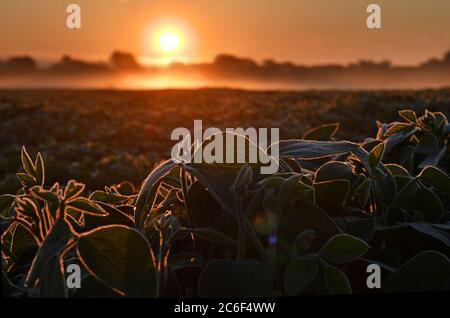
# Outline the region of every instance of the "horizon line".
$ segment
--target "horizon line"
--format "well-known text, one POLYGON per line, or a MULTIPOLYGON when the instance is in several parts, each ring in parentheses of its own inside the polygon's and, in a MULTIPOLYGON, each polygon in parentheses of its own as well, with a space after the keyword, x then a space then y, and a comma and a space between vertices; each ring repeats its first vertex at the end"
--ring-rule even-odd
POLYGON ((125 50, 112 50, 105 60, 105 56, 94 58, 93 55, 90 57, 80 57, 66 53, 61 53, 59 57, 41 57, 26 53, 4 55, 0 56, 0 62, 5 62, 12 58, 25 57, 32 58, 36 63, 38 67, 50 66, 54 63, 58 63, 65 57, 69 57, 72 59, 88 63, 104 63, 108 64, 113 53, 118 52, 132 55, 141 66, 153 66, 160 67, 169 66, 172 64, 183 64, 188 65, 209 64, 214 63, 215 59, 220 56, 231 56, 240 59, 247 59, 252 61, 259 65, 263 65, 267 61, 272 61, 279 64, 291 64, 299 66, 328 66, 332 65, 347 66, 361 62, 365 62, 382 63, 387 62, 394 66, 411 67, 418 66, 428 61, 444 59, 448 53, 450 55, 450 48, 441 54, 441 56, 431 56, 413 64, 393 63, 388 57, 376 60, 364 58, 358 58, 350 62, 343 63, 339 62, 310 63, 306 63, 290 60, 280 60, 268 57, 267 58, 257 59, 247 56, 224 52, 216 54, 212 59, 200 58, 194 57, 190 58, 186 57, 159 57, 139 56, 125 50))

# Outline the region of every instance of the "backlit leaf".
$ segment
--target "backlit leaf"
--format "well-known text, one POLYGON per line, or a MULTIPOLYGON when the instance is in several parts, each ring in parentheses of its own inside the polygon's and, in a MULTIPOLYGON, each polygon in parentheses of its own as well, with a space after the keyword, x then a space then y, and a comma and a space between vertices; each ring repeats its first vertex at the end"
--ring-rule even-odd
POLYGON ((118 225, 112 225, 98 228, 92 231, 85 233, 79 237, 77 247, 79 255, 83 263, 94 276, 107 285, 125 295, 132 297, 155 297, 157 289, 155 264, 155 260, 150 246, 142 234, 132 228, 118 225))

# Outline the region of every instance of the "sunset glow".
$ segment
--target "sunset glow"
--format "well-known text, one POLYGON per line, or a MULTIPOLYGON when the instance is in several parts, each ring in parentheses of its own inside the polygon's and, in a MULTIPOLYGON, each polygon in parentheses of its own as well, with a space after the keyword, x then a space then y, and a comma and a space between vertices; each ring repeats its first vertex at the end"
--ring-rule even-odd
POLYGON ((446 0, 427 1, 423 0, 409 0, 407 11, 398 1, 380 0, 374 2, 383 8, 383 28, 372 33, 365 25, 367 16, 366 7, 369 2, 361 1, 300 0, 292 1, 249 0, 245 1, 194 1, 162 0, 146 1, 118 0, 74 1, 82 7, 82 26, 80 30, 71 30, 66 27, 66 5, 71 2, 48 0, 31 1, 1 0, 0 5, 0 60, 12 55, 29 54, 41 60, 57 60, 66 52, 76 58, 97 60, 108 56, 114 48, 126 51, 136 56, 159 64, 161 60, 189 61, 193 60, 210 61, 220 54, 227 53, 260 61, 267 59, 305 64, 351 63, 359 59, 379 61, 389 58, 394 64, 414 65, 430 57, 438 57, 448 49, 448 39, 450 2, 446 0), (171 32, 179 38, 175 50, 164 50, 160 44, 161 32, 171 32))

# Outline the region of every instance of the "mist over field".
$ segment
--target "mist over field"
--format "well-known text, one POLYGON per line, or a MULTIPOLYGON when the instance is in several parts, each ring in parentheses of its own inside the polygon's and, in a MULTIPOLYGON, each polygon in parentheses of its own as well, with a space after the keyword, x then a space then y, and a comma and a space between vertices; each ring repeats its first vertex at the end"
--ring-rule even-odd
POLYGON ((219 55, 210 63, 191 63, 173 62, 166 65, 152 65, 142 64, 131 54, 123 52, 114 52, 107 62, 90 62, 65 56, 58 62, 40 68, 36 60, 28 56, 12 57, 0 63, 0 87, 7 88, 94 88, 139 89, 220 87, 239 88, 259 90, 352 89, 403 89, 438 88, 450 86, 450 51, 441 58, 434 58, 412 66, 395 66, 387 60, 379 62, 363 60, 348 64, 303 65, 290 62, 280 62, 270 59, 259 62, 252 59, 223 54, 219 55))

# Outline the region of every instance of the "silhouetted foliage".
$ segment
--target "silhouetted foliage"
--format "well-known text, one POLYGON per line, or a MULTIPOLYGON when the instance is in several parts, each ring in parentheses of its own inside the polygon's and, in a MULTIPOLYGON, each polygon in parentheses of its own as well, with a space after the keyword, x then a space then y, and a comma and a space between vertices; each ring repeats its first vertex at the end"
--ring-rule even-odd
POLYGON ((17 193, 0 195, 0 216, 2 220, 2 289, 7 296, 72 297, 97 296, 154 297, 253 297, 313 294, 344 294, 370 292, 365 286, 367 264, 378 264, 384 272, 381 293, 442 290, 450 290, 450 195, 449 156, 450 125, 444 113, 425 110, 423 115, 408 109, 399 111, 400 121, 387 124, 378 123, 378 135, 359 143, 332 140, 339 126, 328 124, 309 130, 303 139, 280 140, 280 170, 274 175, 261 175, 258 164, 216 164, 176 163, 169 158, 150 172, 138 193, 128 181, 88 194, 83 183, 71 180, 64 184, 47 182, 47 168, 40 153, 32 158, 23 147, 21 153, 22 171, 17 176, 21 186, 17 193), (82 265, 82 289, 68 290, 64 281, 64 267, 74 263, 82 265))

